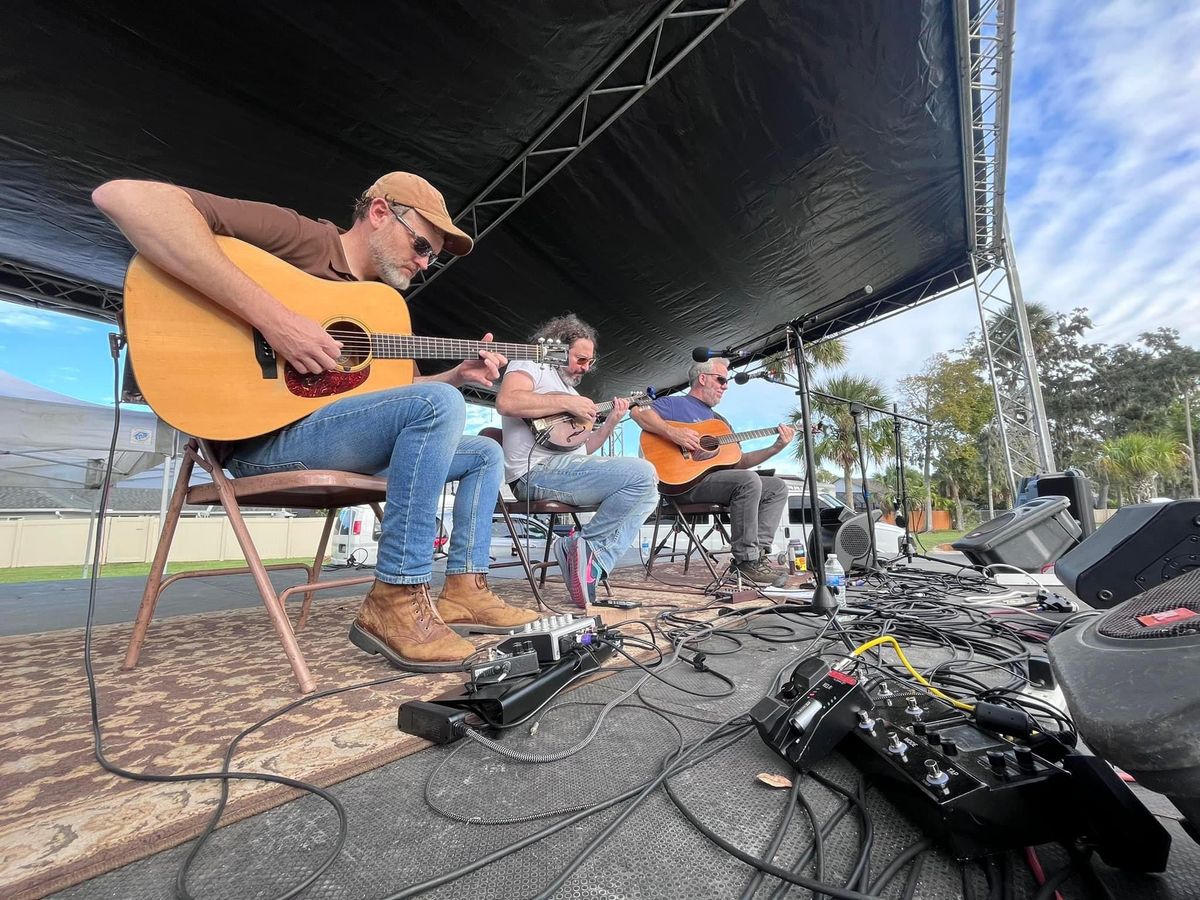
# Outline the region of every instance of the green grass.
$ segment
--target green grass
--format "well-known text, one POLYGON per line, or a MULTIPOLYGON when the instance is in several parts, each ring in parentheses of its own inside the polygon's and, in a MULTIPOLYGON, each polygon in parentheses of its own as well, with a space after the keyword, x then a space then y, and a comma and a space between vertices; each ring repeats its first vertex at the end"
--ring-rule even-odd
POLYGON ((962 537, 968 531, 962 530, 947 530, 918 534, 917 536, 922 544, 927 548, 931 550, 940 544, 948 544, 962 537))
MULTIPOLYGON (((55 566, 0 568, 0 584, 68 580, 77 580, 83 577, 85 567, 80 564, 65 566, 55 566)), ((234 568, 245 567, 242 560, 216 560, 195 562, 168 562, 167 574, 193 570, 234 568)), ((102 566, 101 577, 135 576, 146 576, 150 569, 150 563, 115 563, 102 566)), ((275 559, 263 560, 266 565, 285 563, 311 563, 311 557, 302 559, 275 559)))

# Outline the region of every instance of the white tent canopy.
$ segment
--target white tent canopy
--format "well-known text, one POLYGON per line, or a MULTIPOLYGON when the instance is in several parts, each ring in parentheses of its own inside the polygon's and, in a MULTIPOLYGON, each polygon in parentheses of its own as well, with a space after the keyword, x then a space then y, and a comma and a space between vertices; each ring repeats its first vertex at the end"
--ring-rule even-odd
MULTIPOLYGON (((0 372, 0 487, 73 487, 98 488, 102 481, 112 435, 113 408, 86 402, 30 384, 5 372, 0 372)), ((148 411, 122 409, 113 469, 114 482, 159 465, 174 454, 175 431, 148 411)))

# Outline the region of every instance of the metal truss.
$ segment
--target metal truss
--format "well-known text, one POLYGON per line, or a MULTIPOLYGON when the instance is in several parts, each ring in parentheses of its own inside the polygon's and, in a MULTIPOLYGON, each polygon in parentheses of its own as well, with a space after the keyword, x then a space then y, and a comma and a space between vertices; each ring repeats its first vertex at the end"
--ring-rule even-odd
POLYGON ((0 259, 0 297, 26 306, 68 313, 106 323, 114 323, 122 307, 122 293, 104 287, 42 272, 11 261, 0 259))
POLYGON ((839 338, 904 312, 954 293, 971 283, 972 273, 969 264, 964 263, 916 284, 899 290, 878 299, 865 302, 858 298, 847 311, 839 313, 835 307, 832 311, 822 313, 804 325, 804 340, 809 343, 835 337, 839 338))
POLYGON ((958 38, 966 207, 969 230, 971 268, 984 344, 997 410, 997 424, 1005 459, 1010 494, 1015 503, 1017 479, 1022 475, 1053 470, 1053 456, 1032 341, 1004 206, 1007 137, 1016 0, 980 0, 974 16, 970 14, 970 0, 957 0, 954 6, 958 38))
MULTIPOLYGON (((707 8, 682 10, 686 0, 672 0, 570 104, 534 138, 508 166, 455 216, 453 221, 477 242, 510 215, 601 134, 746 1, 733 0, 707 8), (676 49, 672 49, 682 36, 695 30, 694 19, 708 19, 700 31, 676 49)), ((410 299, 457 261, 458 257, 437 258, 406 294, 410 299)))

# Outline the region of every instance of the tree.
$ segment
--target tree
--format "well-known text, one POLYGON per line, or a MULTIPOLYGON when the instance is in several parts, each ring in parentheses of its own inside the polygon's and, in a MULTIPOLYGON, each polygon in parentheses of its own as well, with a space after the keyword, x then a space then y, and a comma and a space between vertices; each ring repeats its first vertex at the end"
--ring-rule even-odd
POLYGON ((925 372, 904 379, 899 383, 905 402, 905 411, 931 422, 931 445, 927 450, 927 455, 937 457, 939 478, 954 505, 956 524, 963 521, 963 497, 966 490, 977 491, 983 473, 979 437, 995 414, 994 398, 991 389, 981 375, 977 361, 969 356, 953 358, 945 354, 938 354, 926 361, 925 372))
POLYGON ((1104 442, 1097 464, 1111 479, 1128 488, 1135 502, 1147 502, 1155 493, 1155 479, 1160 476, 1177 473, 1187 458, 1183 446, 1168 434, 1148 434, 1135 432, 1104 442))
MULTIPOLYGON (((854 422, 847 404, 813 396, 813 406, 826 422, 824 432, 814 440, 814 454, 818 462, 828 461, 841 467, 847 502, 853 507, 853 471, 859 456, 854 434, 854 422)), ((817 388, 824 393, 882 408, 889 402, 882 387, 876 380, 863 376, 843 375, 832 378, 817 388)), ((889 423, 879 418, 872 422, 866 413, 860 419, 864 453, 870 461, 880 461, 891 452, 891 431, 889 423)), ((801 410, 795 409, 791 414, 792 425, 802 428, 801 410)), ((796 458, 803 460, 803 445, 797 441, 796 458)))

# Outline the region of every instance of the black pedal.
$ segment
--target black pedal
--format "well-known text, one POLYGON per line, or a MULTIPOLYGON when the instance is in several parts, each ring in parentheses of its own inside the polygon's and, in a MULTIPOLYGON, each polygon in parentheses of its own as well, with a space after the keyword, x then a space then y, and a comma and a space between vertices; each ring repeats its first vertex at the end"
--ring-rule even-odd
POLYGON ((562 653, 559 659, 532 675, 510 678, 492 683, 469 682, 457 691, 435 698, 436 705, 473 712, 490 725, 501 726, 512 724, 545 703, 575 679, 586 673, 598 670, 603 662, 615 652, 613 648, 621 643, 619 635, 610 631, 603 642, 589 640, 594 634, 580 634, 578 645, 562 653))
POLYGON ((975 859, 996 851, 1086 837, 1098 844, 1103 859, 1135 871, 1161 871, 1160 845, 1151 839, 1144 850, 1104 846, 1117 840, 1111 826, 1106 830, 1095 827, 1109 816, 1122 832, 1134 820, 1141 826, 1150 815, 1116 775, 1101 786, 1093 765, 1082 763, 1059 764, 993 731, 981 728, 971 716, 936 698, 921 694, 895 693, 884 683, 875 690, 875 707, 869 721, 860 721, 838 748, 872 778, 890 799, 930 835, 941 840, 958 860, 975 859), (1143 815, 1129 818, 1138 807, 1143 815))
POLYGON ((853 728, 861 715, 869 715, 871 700, 854 677, 833 669, 821 659, 813 657, 800 661, 778 695, 763 698, 751 711, 751 717, 765 743, 802 773, 809 770, 828 754, 853 728))

